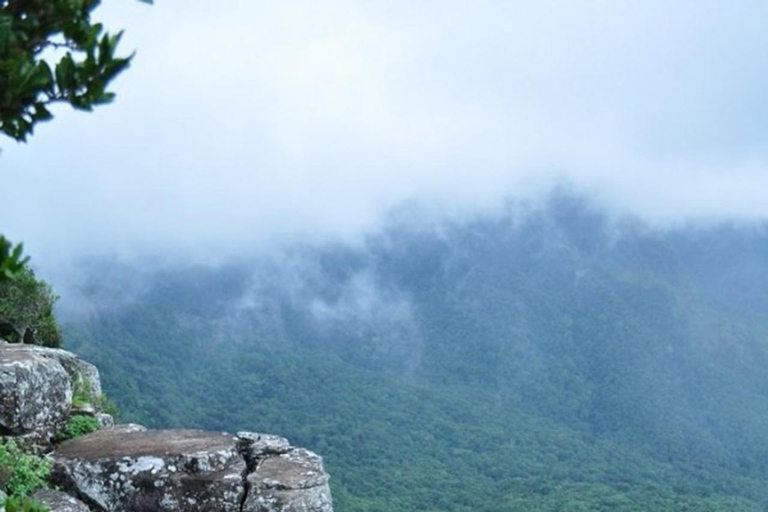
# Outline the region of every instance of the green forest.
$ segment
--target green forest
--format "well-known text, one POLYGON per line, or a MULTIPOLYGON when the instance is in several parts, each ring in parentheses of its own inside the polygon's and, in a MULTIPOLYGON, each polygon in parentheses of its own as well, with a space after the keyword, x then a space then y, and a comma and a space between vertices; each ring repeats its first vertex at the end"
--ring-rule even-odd
POLYGON ((121 410, 121 419, 156 427, 198 427, 217 430, 253 430, 280 434, 323 455, 332 478, 335 507, 339 512, 760 511, 768 510, 768 295, 768 231, 764 225, 726 225, 655 230, 633 219, 617 219, 568 194, 556 193, 541 209, 511 203, 504 214, 435 223, 415 209, 394 213, 387 226, 360 245, 295 246, 274 257, 247 258, 216 266, 189 265, 149 270, 113 259, 84 260, 78 286, 60 301, 66 346, 99 366, 107 392, 121 410))

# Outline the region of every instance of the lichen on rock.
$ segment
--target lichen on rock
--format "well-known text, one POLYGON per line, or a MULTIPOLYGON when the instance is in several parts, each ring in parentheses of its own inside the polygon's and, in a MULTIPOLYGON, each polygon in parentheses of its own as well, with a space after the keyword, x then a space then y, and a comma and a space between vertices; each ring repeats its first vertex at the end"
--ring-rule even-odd
POLYGON ((63 492, 50 489, 45 489, 34 492, 32 498, 49 508, 49 512, 90 512, 89 508, 81 501, 63 492))
POLYGON ((321 457, 307 450, 299 448, 293 448, 283 453, 269 455, 260 461, 255 470, 246 477, 249 490, 242 512, 332 512, 332 500, 329 485, 329 476, 325 471, 321 457))
POLYGON ((72 383, 69 375, 60 363, 45 356, 39 351, 26 349, 25 346, 13 345, 0 341, 0 435, 19 436, 39 444, 48 444, 63 428, 70 412, 72 397, 72 383))
POLYGON ((238 510, 245 491, 242 476, 245 472, 246 466, 237 449, 237 439, 233 436, 196 430, 153 430, 126 432, 119 429, 107 429, 61 444, 53 454, 54 466, 53 480, 63 488, 81 497, 93 507, 106 512, 193 511, 229 512, 238 510))

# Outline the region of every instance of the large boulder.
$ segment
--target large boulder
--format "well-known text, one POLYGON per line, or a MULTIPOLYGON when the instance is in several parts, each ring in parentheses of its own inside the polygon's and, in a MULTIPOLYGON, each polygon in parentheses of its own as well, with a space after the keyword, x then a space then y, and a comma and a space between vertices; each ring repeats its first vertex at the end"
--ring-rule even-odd
POLYGON ((63 489, 81 498, 94 509, 109 512, 234 512, 240 510, 240 505, 245 496, 244 476, 247 467, 238 450, 238 439, 227 434, 190 430, 166 430, 128 431, 117 429, 107 429, 77 439, 62 443, 53 454, 54 466, 52 477, 63 489))
POLYGON ((73 389, 71 377, 59 361, 46 356, 45 349, 41 350, 25 345, 13 345, 0 341, 0 435, 22 436, 36 443, 47 444, 63 429, 71 408, 73 389))
POLYGON ((36 345, 22 344, 12 344, 1 342, 2 346, 0 350, 6 350, 37 354, 43 357, 56 362, 67 372, 73 385, 79 381, 83 383, 85 389, 92 399, 96 399, 102 395, 102 390, 100 376, 97 368, 93 365, 81 359, 71 352, 62 349, 50 348, 36 345))
POLYGON ((281 453, 272 453, 259 460, 255 470, 247 476, 246 481, 249 490, 241 512, 332 512, 333 508, 328 475, 324 469, 321 457, 309 451, 297 447, 281 453))
POLYGON ((52 478, 62 489, 86 502, 92 510, 110 512, 332 512, 332 502, 327 476, 320 457, 307 450, 291 447, 285 439, 275 436, 242 432, 238 436, 195 430, 137 430, 132 426, 118 426, 62 443, 52 455, 54 466, 52 478))
POLYGON ((39 502, 49 508, 49 512, 90 512, 87 506, 81 501, 63 492, 50 489, 43 489, 35 492, 32 497, 39 502))

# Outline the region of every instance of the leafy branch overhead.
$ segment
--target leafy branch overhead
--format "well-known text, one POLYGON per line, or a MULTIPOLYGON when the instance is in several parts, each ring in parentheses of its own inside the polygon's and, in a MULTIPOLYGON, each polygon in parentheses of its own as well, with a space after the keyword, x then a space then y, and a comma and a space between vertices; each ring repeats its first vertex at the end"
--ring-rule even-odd
POLYGON ((91 22, 91 13, 100 4, 100 0, 0 0, 0 131, 18 141, 25 141, 37 123, 51 119, 50 105, 57 102, 68 103, 76 109, 89 111, 95 106, 111 102, 115 95, 107 89, 112 80, 130 64, 132 56, 122 57, 116 55, 122 32, 111 34, 105 31, 103 25, 91 22))

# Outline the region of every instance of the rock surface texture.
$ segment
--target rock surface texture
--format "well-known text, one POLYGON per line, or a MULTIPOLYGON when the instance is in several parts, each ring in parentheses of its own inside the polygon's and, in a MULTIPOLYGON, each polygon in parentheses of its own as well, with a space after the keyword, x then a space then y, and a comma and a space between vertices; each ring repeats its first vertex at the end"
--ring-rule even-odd
POLYGON ((36 350, 28 350, 25 345, 13 345, 0 341, 0 435, 13 436, 22 436, 36 443, 47 444, 61 431, 69 415, 72 399, 72 382, 68 373, 57 360, 46 357, 44 352, 36 350))
POLYGON ((243 511, 276 512, 332 512, 332 504, 328 482, 320 457, 308 451, 292 447, 282 438, 247 433, 248 438, 196 430, 162 430, 128 431, 118 428, 108 429, 61 444, 53 454, 55 482, 90 505, 93 510, 108 512, 235 512, 243 511), (254 445, 253 438, 265 439, 263 450, 246 450, 254 445))
POLYGON ((190 430, 126 432, 108 429, 61 444, 54 453, 54 481, 68 491, 73 492, 97 510, 134 512, 149 511, 176 511, 195 510, 217 512, 237 511, 244 496, 243 476, 247 466, 237 450, 237 438, 224 434, 190 430))
POLYGON ((81 501, 63 492, 48 489, 38 491, 33 494, 33 498, 49 508, 51 512, 90 512, 89 508, 81 501))
POLYGON ((73 391, 85 386, 92 399, 102 395, 98 370, 69 352, 35 346, 10 344, 0 341, 0 436, 20 437, 50 447, 61 433, 68 418, 75 414, 95 416, 100 422, 103 430, 58 444, 50 455, 53 462, 52 481, 61 491, 37 491, 35 498, 50 507, 51 512, 333 512, 327 473, 319 456, 304 449, 292 447, 286 439, 275 435, 240 432, 236 435, 196 430, 149 430, 136 424, 114 425, 112 418, 85 403, 73 408, 73 391))
POLYGON ((301 449, 293 449, 285 453, 269 455, 259 461, 254 471, 247 476, 246 481, 249 492, 244 502, 243 512, 269 512, 273 511, 310 512, 324 512, 332 510, 332 501, 328 482, 329 478, 323 467, 322 459, 314 453, 301 449))

